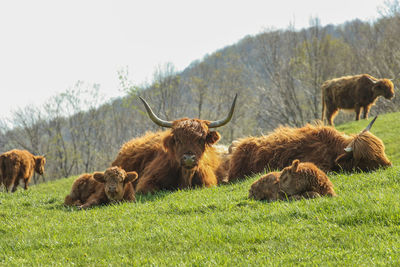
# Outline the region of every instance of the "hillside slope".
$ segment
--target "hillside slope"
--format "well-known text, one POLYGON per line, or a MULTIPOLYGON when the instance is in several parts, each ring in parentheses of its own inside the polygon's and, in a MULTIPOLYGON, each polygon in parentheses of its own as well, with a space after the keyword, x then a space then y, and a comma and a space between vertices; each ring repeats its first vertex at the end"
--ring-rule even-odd
MULTIPOLYGON (((396 150, 400 142, 395 136, 400 131, 400 113, 381 115, 371 131, 385 142, 388 155, 395 167, 371 173, 345 174, 329 174, 339 197, 334 198, 270 203, 251 200, 247 198, 249 186, 257 177, 236 184, 206 189, 187 190, 174 192, 161 192, 152 196, 139 196, 136 204, 127 203, 94 208, 83 212, 62 206, 64 197, 70 190, 74 177, 34 186, 27 191, 19 190, 14 194, 0 193, 0 265, 9 266, 32 265, 174 265, 343 265, 400 265, 400 233, 400 156, 396 150)), ((357 133, 367 125, 366 120, 343 125, 337 128, 348 133, 357 133)))

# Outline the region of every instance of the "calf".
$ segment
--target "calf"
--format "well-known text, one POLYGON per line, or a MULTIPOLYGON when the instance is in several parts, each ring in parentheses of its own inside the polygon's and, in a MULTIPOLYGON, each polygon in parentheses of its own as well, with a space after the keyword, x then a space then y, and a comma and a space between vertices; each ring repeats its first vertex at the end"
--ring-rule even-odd
POLYGON ((336 196, 336 193, 334 192, 333 185, 325 173, 319 169, 312 163, 308 162, 302 163, 298 160, 294 160, 291 166, 284 168, 282 172, 272 172, 265 175, 253 183, 249 191, 249 197, 258 200, 266 200, 270 201, 290 199, 313 198, 321 196, 336 196))
POLYGON ((111 202, 116 202, 124 200, 131 202, 135 202, 135 191, 132 183, 136 181, 138 176, 136 172, 126 172, 122 169, 118 167, 111 167, 102 172, 96 172, 93 174, 82 174, 73 184, 70 194, 65 197, 64 205, 69 206, 77 206, 81 209, 85 209, 95 205, 107 204, 111 202))
POLYGON ((3 183, 7 192, 12 188, 11 192, 15 192, 19 184, 20 180, 24 180, 24 190, 28 189, 28 185, 32 176, 33 176, 34 171, 43 176, 46 160, 44 156, 35 156, 26 150, 19 150, 15 149, 4 153, 0 155, 0 187, 2 182, 3 183))

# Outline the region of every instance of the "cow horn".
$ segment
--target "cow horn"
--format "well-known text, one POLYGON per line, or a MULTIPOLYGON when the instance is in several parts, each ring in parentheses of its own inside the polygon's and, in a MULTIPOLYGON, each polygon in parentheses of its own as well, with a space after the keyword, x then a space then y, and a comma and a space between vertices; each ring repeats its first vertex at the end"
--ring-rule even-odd
POLYGON ((214 128, 222 126, 228 123, 231 119, 233 115, 234 110, 237 98, 237 94, 236 94, 232 104, 231 107, 231 108, 226 118, 225 118, 221 120, 209 122, 211 123, 207 126, 210 128, 214 128))
POLYGON ((369 76, 366 77, 369 79, 373 84, 374 82, 374 84, 378 82, 378 81, 373 79, 369 76))
POLYGON ((344 149, 346 153, 347 151, 348 153, 353 151, 353 148, 350 146, 349 146, 344 149))
POLYGON ((369 131, 374 123, 378 116, 379 115, 377 115, 362 132, 362 133, 365 132, 369 131))
POLYGON ((173 124, 169 121, 165 121, 157 117, 152 110, 148 104, 143 98, 139 96, 139 97, 143 103, 151 120, 158 125, 163 127, 167 127, 171 128, 173 124))

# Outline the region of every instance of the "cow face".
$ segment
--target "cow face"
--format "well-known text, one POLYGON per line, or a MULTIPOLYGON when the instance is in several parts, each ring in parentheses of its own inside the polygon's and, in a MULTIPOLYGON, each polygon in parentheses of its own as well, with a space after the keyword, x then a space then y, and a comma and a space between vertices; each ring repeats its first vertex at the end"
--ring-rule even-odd
POLYGON ((372 134, 368 131, 364 131, 359 134, 354 137, 354 138, 344 150, 342 154, 338 156, 335 162, 339 168, 344 170, 349 171, 356 169, 363 171, 370 171, 375 170, 381 167, 388 167, 392 166, 391 162, 387 157, 385 153, 385 148, 383 142, 378 138, 372 134))
POLYGON ((247 197, 257 200, 261 200, 274 201, 280 199, 281 199, 280 184, 279 175, 281 174, 277 172, 272 172, 262 177, 258 180, 254 182, 249 190, 249 196, 247 197))
POLYGON ((301 191, 302 191, 302 183, 304 179, 307 174, 305 171, 299 168, 300 161, 295 159, 292 163, 292 165, 283 169, 280 178, 281 188, 284 188, 284 192, 288 195, 292 195, 296 194, 301 191))
POLYGON ((381 79, 375 83, 373 89, 376 96, 382 96, 386 98, 387 99, 392 99, 394 96, 394 86, 393 84, 390 80, 386 79, 381 79))
POLYGON ((164 140, 164 146, 172 158, 183 168, 190 169, 196 168, 207 146, 210 146, 216 143, 220 138, 219 132, 213 131, 209 131, 208 126, 208 121, 193 119, 182 119, 173 122, 171 133, 164 140))
POLYGON ((38 174, 43 175, 44 171, 45 163, 46 165, 46 160, 44 156, 36 156, 34 157, 35 163, 35 170, 38 174))
POLYGON ((186 169, 191 170, 198 166, 199 161, 204 152, 207 145, 211 145, 215 143, 220 139, 220 135, 214 131, 209 131, 209 128, 215 128, 220 127, 228 123, 232 118, 237 98, 237 94, 234 99, 229 112, 227 116, 223 119, 215 121, 209 121, 197 119, 190 119, 186 118, 174 121, 166 121, 161 119, 156 116, 146 101, 140 97, 141 101, 142 101, 151 120, 160 126, 165 127, 172 128, 171 134, 164 139, 163 142, 165 148, 169 153, 180 165, 186 169))
POLYGON ((126 173, 122 168, 116 167, 109 167, 104 173, 100 172, 95 172, 92 177, 98 182, 104 184, 104 189, 107 196, 109 200, 114 201, 118 201, 122 199, 124 195, 125 191, 125 185, 128 183, 133 182, 137 179, 138 175, 135 171, 126 173))

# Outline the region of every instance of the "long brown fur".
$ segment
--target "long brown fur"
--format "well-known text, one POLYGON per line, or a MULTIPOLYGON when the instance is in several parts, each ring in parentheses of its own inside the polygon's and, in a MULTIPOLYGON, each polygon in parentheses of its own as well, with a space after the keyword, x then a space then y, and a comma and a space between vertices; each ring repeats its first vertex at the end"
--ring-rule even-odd
POLYGON ((332 183, 324 172, 316 167, 313 163, 307 162, 300 163, 300 160, 294 160, 291 166, 285 168, 280 172, 273 172, 265 175, 253 183, 249 191, 249 197, 258 200, 265 200, 270 201, 290 199, 313 198, 321 196, 336 196, 332 183))
POLYGON ((354 110, 356 114, 356 120, 360 120, 360 113, 363 108, 363 117, 364 119, 368 118, 368 114, 371 107, 376 101, 379 96, 383 96, 387 99, 393 98, 394 94, 394 84, 388 79, 378 79, 366 74, 359 74, 361 75, 350 76, 346 76, 326 81, 321 85, 322 95, 322 121, 324 121, 325 114, 329 124, 329 125, 333 125, 333 121, 339 110, 340 109, 354 110), (372 81, 378 81, 375 83, 372 81))
POLYGON ((312 162, 319 168, 324 171, 352 171, 356 170, 369 171, 382 167, 392 166, 384 151, 385 147, 382 141, 368 131, 364 131, 357 135, 348 136, 329 126, 307 124, 303 128, 280 127, 270 134, 266 136, 256 137, 250 137, 238 140, 230 160, 229 175, 229 181, 233 181, 262 171, 265 169, 282 169, 290 165, 294 159, 298 159, 303 162, 312 162), (349 146, 354 150, 347 153, 344 149, 349 146))
POLYGON ((138 176, 136 172, 126 172, 122 169, 118 167, 110 167, 104 172, 96 172, 93 174, 83 174, 74 181, 70 194, 65 197, 64 205, 69 206, 77 206, 78 208, 85 209, 97 205, 107 204, 111 202, 126 201, 131 202, 135 202, 135 192, 133 184, 135 183, 138 176))
POLYGON ((8 151, 0 155, 0 187, 2 182, 3 183, 7 192, 10 190, 15 193, 21 179, 24 181, 24 190, 28 189, 28 185, 32 176, 34 171, 41 175, 44 173, 44 168, 46 161, 45 157, 41 156, 36 156, 32 154, 26 150, 21 150, 13 149, 15 150, 8 151))
POLYGON ((209 131, 208 127, 209 121, 196 119, 190 119, 184 118, 173 122, 172 128, 165 131, 156 133, 148 132, 145 136, 133 139, 122 146, 121 150, 112 164, 119 165, 126 170, 134 170, 138 172, 140 177, 136 190, 141 193, 154 192, 160 190, 170 190, 187 188, 197 186, 212 186, 217 184, 216 170, 220 163, 220 156, 212 146, 221 138, 217 131, 209 131), (195 165, 190 168, 186 168, 182 158, 183 154, 190 154, 195 156, 195 165))

